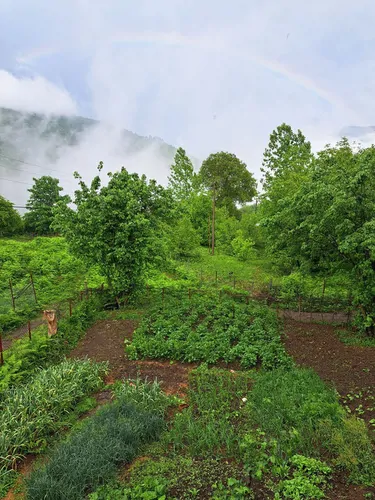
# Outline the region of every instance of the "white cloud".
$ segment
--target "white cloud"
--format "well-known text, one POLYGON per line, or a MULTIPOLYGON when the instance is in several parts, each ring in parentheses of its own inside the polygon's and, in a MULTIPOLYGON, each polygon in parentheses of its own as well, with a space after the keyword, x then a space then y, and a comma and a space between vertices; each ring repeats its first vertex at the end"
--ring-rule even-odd
POLYGON ((0 70, 0 106, 25 111, 68 115, 77 113, 77 106, 72 98, 66 90, 58 87, 41 76, 30 77, 26 78, 19 78, 4 70, 0 70))

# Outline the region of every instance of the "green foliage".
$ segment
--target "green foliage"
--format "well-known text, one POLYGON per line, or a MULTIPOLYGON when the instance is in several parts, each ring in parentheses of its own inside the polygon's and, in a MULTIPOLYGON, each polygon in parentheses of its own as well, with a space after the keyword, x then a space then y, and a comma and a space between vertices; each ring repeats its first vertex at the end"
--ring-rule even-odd
POLYGON ((289 125, 284 123, 279 126, 271 133, 269 143, 264 153, 261 171, 265 174, 262 182, 265 192, 265 196, 275 201, 286 196, 288 191, 299 187, 300 177, 312 161, 311 144, 307 141, 300 130, 295 133, 289 125))
POLYGON ((195 258, 199 255, 197 251, 200 241, 199 233, 197 231, 193 226, 190 220, 186 215, 178 220, 178 222, 171 227, 171 237, 170 235, 172 253, 174 258, 195 258))
POLYGON ((292 478, 286 479, 280 482, 277 487, 277 492, 274 499, 281 499, 281 498, 294 500, 307 499, 313 499, 311 500, 326 498, 323 489, 326 486, 327 480, 333 470, 324 463, 314 458, 309 458, 302 455, 294 455, 289 462, 292 471, 292 478))
POLYGON ((248 171, 245 163, 240 160, 233 154, 226 152, 219 152, 210 155, 202 164, 200 171, 200 175, 203 186, 210 190, 212 197, 218 207, 223 206, 227 207, 230 213, 236 213, 235 203, 243 204, 252 200, 256 193, 256 182, 252 174, 248 171))
POLYGON ((254 257, 254 243, 250 238, 245 238, 243 233, 240 229, 236 234, 236 237, 232 240, 231 245, 233 249, 233 254, 241 261, 247 261, 254 257))
POLYGON ((141 324, 134 333, 132 342, 127 341, 126 352, 130 359, 149 358, 165 358, 184 361, 202 361, 213 363, 222 360, 228 363, 239 359, 243 368, 250 368, 261 362, 265 369, 272 369, 278 366, 288 366, 292 363, 285 351, 280 339, 278 320, 271 310, 254 302, 247 304, 237 302, 225 294, 220 301, 216 294, 200 296, 194 293, 191 299, 179 293, 175 298, 171 297, 161 306, 157 305, 145 316, 141 324))
POLYGON ((14 341, 10 348, 4 352, 4 365, 0 366, 0 399, 3 392, 10 386, 17 384, 25 379, 37 369, 59 361, 75 346, 86 330, 98 317, 98 309, 100 306, 98 299, 93 298, 79 304, 74 310, 72 316, 59 322, 59 326, 58 333, 51 338, 47 338, 46 328, 40 328, 32 332, 32 337, 31 342, 27 337, 14 341))
POLYGON ((104 280, 95 266, 90 269, 80 260, 69 254, 67 244, 63 238, 47 238, 39 237, 29 241, 2 240, 0 246, 0 328, 4 331, 17 327, 35 315, 40 309, 49 307, 60 308, 60 302, 65 301, 64 307, 67 308, 67 299, 76 297, 79 290, 84 289, 86 280, 89 287, 100 287, 104 280), (16 299, 16 311, 13 312, 9 287, 9 278, 13 281, 14 294, 30 284, 30 277, 29 272, 33 272, 33 278, 37 296, 38 304, 36 304, 31 287, 27 292, 16 299))
POLYGON ((190 374, 190 383, 188 397, 190 406, 176 415, 173 426, 169 433, 168 438, 177 452, 188 451, 191 456, 214 455, 232 457, 238 454, 238 446, 239 437, 237 429, 237 422, 243 412, 247 394, 251 381, 250 376, 246 373, 239 372, 234 374, 224 370, 210 369, 201 364, 201 367, 190 374))
POLYGON ((194 169, 191 161, 183 148, 179 147, 176 152, 174 159, 174 163, 170 169, 170 175, 168 178, 168 186, 171 190, 175 199, 180 202, 188 202, 197 185, 197 176, 194 172, 194 169))
POLYGON ((229 478, 227 481, 227 485, 224 485, 222 482, 214 484, 213 489, 214 489, 214 493, 212 497, 215 500, 235 500, 250 499, 254 497, 250 489, 240 481, 234 478, 229 478))
POLYGON ((156 379, 152 382, 138 378, 134 380, 126 380, 122 383, 115 386, 114 393, 118 399, 130 402, 136 406, 140 411, 150 411, 163 417, 164 417, 166 409, 173 404, 178 402, 178 399, 167 395, 163 392, 159 384, 156 379))
POLYGON ((66 415, 73 411, 78 401, 88 394, 98 389, 102 384, 102 379, 107 369, 105 364, 97 364, 87 361, 66 360, 60 364, 41 371, 35 375, 31 381, 17 388, 9 389, 4 397, 0 401, 0 424, 1 428, 0 449, 0 478, 7 474, 7 469, 15 465, 16 461, 25 454, 39 452, 45 449, 49 436, 69 424, 66 415))
POLYGON ((48 176, 43 176, 39 178, 33 178, 34 184, 32 188, 28 190, 31 194, 26 206, 27 206, 28 210, 24 217, 25 225, 27 231, 34 232, 40 235, 47 235, 53 233, 52 226, 54 218, 53 208, 57 203, 66 204, 69 198, 66 196, 61 196, 62 187, 59 186, 59 180, 48 176))
POLYGON ((13 204, 2 196, 0 196, 0 237, 9 236, 21 233, 23 229, 23 222, 17 210, 14 209, 13 204))
MULTIPOLYGON (((101 409, 92 417, 86 420, 81 428, 74 432, 51 453, 50 459, 47 464, 33 472, 26 482, 28 498, 32 500, 75 500, 86 498, 87 494, 93 491, 104 482, 113 479, 118 465, 131 462, 139 452, 144 444, 157 439, 165 426, 164 421, 158 413, 162 404, 156 397, 147 410, 142 410, 146 397, 138 396, 126 390, 115 402, 101 409)), ((159 391, 160 398, 164 401, 164 395, 159 391)), ((150 386, 144 389, 149 394, 150 386)), ((139 390, 143 390, 142 385, 138 384, 139 390)))
MULTIPOLYGON (((74 200, 76 211, 61 205, 57 211, 56 224, 68 241, 71 251, 90 265, 97 265, 115 293, 133 292, 143 286, 145 278, 145 271, 154 259, 156 240, 160 239, 163 223, 171 217, 172 200, 169 192, 152 180, 147 182, 146 177, 128 173, 124 167, 120 171, 109 175, 108 185, 101 187, 100 177, 96 176, 89 187, 80 179, 80 189, 76 191, 74 200)), ((100 163, 99 171, 103 168, 100 163)))
POLYGON ((321 151, 296 190, 277 207, 273 213, 266 216, 264 222, 266 230, 273 240, 271 249, 276 255, 280 253, 288 258, 291 265, 302 267, 309 272, 317 272, 331 275, 341 272, 349 274, 353 285, 352 291, 354 303, 361 309, 359 324, 371 334, 375 334, 375 266, 374 221, 373 216, 375 204, 374 174, 375 158, 375 148, 371 147, 354 151, 344 139, 334 147, 328 146, 321 151))
MULTIPOLYGON (((245 444, 252 445, 246 455, 251 470, 258 469, 261 476, 268 468, 270 461, 278 474, 285 475, 284 464, 290 466, 288 461, 296 454, 302 454, 308 457, 318 458, 322 454, 330 456, 332 462, 344 468, 349 472, 351 480, 359 484, 372 484, 375 479, 374 454, 368 433, 363 422, 354 418, 348 418, 339 403, 337 394, 326 386, 316 373, 308 369, 295 368, 288 371, 282 369, 256 374, 253 388, 249 396, 250 415, 255 424, 261 429, 261 439, 251 436, 245 444), (250 451, 259 450, 256 454, 250 451), (255 458, 260 456, 260 462, 255 458)), ((297 478, 295 483, 300 485, 301 479, 297 478)))

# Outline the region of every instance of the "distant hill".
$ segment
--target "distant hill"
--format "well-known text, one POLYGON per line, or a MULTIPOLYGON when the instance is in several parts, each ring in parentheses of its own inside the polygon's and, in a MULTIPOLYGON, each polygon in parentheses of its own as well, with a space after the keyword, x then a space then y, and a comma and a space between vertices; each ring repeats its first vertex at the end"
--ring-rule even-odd
POLYGON ((104 166, 113 171, 123 166, 130 170, 145 174, 165 183, 176 149, 159 138, 140 136, 128 130, 116 128, 98 121, 78 116, 51 116, 35 113, 25 113, 0 107, 0 193, 17 204, 25 201, 28 196, 27 189, 33 176, 50 175, 60 178, 65 189, 71 193, 73 189, 72 172, 76 170, 90 178, 96 174, 96 166, 100 160, 104 161, 104 166), (64 176, 66 180, 65 185, 63 180, 64 176))

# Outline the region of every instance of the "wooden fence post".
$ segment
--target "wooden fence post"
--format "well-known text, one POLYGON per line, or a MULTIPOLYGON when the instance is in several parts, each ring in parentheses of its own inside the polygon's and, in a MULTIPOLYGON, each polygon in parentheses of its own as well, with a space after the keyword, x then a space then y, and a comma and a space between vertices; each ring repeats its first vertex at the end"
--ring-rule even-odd
POLYGON ((234 275, 233 280, 233 288, 236 288, 236 279, 234 275))
POLYGON ((299 319, 301 319, 301 311, 302 309, 301 304, 302 306, 301 302, 302 303, 301 295, 299 295, 298 303, 299 311, 299 319))
POLYGON ((10 278, 9 280, 10 291, 11 295, 12 303, 13 310, 15 310, 15 300, 13 292, 12 280, 10 278))
POLYGON ((31 334, 31 324, 29 320, 28 322, 28 331, 29 339, 30 341, 32 337, 31 334))
POLYGON ((37 303, 37 299, 36 292, 33 279, 33 275, 31 271, 30 274, 30 278, 33 291, 35 302, 36 303, 37 303))
POLYGON ((218 283, 218 271, 216 269, 215 275, 215 277, 216 287, 218 283))
POLYGON ((3 353, 2 338, 2 334, 0 329, 0 365, 3 365, 4 363, 3 353))
POLYGON ((191 300, 191 290, 189 287, 188 292, 189 300, 191 300))
POLYGON ((69 299, 69 314, 71 318, 72 315, 72 299, 69 299))

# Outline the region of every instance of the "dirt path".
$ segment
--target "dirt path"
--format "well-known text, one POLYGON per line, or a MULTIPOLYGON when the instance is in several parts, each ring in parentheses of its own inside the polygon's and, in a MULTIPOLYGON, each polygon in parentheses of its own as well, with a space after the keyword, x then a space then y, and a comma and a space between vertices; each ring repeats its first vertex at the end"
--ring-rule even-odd
MULTIPOLYGON (((28 327, 27 323, 12 331, 7 334, 4 334, 2 341, 3 347, 4 350, 8 349, 14 341, 24 337, 28 335, 28 327)), ((30 321, 31 329, 32 330, 44 323, 43 319, 40 317, 30 321)))
POLYGON ((124 343, 125 338, 131 339, 133 332, 137 325, 137 322, 133 320, 100 320, 87 331, 84 339, 80 342, 78 346, 70 355, 70 357, 81 358, 88 357, 97 361, 109 361, 110 369, 108 381, 129 377, 134 378, 139 374, 143 378, 147 378, 150 380, 157 378, 160 382, 163 389, 168 393, 178 394, 182 396, 186 394, 188 375, 192 368, 197 365, 192 364, 164 361, 131 361, 125 358, 124 343))

